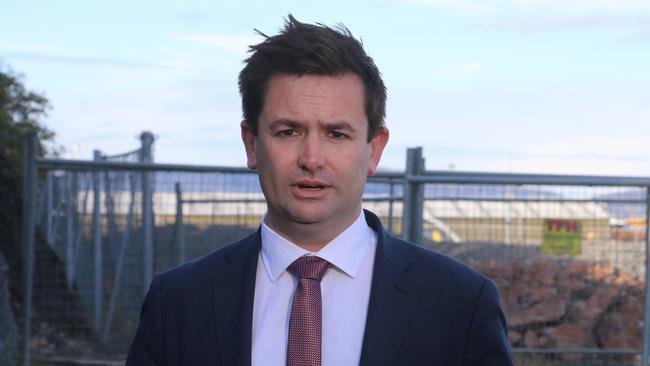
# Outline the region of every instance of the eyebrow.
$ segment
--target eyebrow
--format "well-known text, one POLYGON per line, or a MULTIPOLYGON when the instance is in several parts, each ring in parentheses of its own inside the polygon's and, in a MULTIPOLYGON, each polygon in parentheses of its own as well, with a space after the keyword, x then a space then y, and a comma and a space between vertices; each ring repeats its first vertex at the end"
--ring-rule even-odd
MULTIPOLYGON (((355 128, 349 123, 344 121, 338 122, 318 122, 319 127, 330 130, 347 130, 353 133, 357 132, 355 128)), ((274 129, 283 126, 294 128, 298 128, 304 125, 302 123, 294 120, 283 118, 271 122, 269 128, 274 129)))
POLYGON ((329 122, 319 123, 320 126, 325 128, 329 130, 347 130, 353 133, 357 132, 355 128, 350 124, 348 122, 342 121, 340 122, 329 122))
POLYGON ((269 127, 270 129, 274 129, 278 127, 283 126, 294 128, 300 127, 301 123, 300 122, 289 119, 282 118, 277 120, 272 121, 269 127))

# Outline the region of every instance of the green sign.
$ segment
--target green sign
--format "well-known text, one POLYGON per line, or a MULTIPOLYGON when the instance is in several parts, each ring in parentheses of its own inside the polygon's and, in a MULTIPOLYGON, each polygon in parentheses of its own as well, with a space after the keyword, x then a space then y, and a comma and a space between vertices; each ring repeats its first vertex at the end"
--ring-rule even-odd
POLYGON ((582 244, 582 238, 581 225, 577 220, 559 219, 545 219, 543 223, 543 238, 541 250, 542 254, 551 254, 556 255, 561 254, 577 255, 581 254, 582 244))

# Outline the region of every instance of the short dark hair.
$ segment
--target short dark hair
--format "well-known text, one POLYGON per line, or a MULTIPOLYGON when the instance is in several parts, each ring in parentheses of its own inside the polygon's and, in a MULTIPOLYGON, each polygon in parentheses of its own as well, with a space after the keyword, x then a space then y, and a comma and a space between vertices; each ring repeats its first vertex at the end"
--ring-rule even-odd
POLYGON ((373 60, 366 53, 361 42, 353 37, 351 33, 344 25, 340 24, 334 29, 321 24, 308 24, 299 22, 290 13, 285 22, 285 26, 278 35, 268 36, 255 30, 266 39, 260 43, 249 47, 250 56, 245 61, 245 66, 239 74, 239 88, 242 99, 243 118, 247 121, 253 132, 257 133, 258 119, 263 107, 268 83, 272 76, 280 74, 299 75, 315 75, 338 76, 348 73, 356 74, 363 81, 365 93, 365 111, 368 122, 368 141, 373 138, 384 125, 386 97, 386 89, 380 73, 373 60))

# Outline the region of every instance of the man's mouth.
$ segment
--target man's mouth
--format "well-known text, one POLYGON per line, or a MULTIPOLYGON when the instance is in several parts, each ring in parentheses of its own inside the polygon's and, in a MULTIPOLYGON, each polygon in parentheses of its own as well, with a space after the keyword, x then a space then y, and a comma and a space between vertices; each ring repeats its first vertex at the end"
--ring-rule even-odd
POLYGON ((318 180, 314 180, 304 179, 302 180, 294 181, 293 186, 301 190, 308 191, 320 191, 325 189, 329 186, 324 182, 318 180))
POLYGON ((300 183, 302 184, 297 184, 296 186, 301 189, 316 191, 324 189, 325 187, 324 185, 316 184, 304 184, 300 183))

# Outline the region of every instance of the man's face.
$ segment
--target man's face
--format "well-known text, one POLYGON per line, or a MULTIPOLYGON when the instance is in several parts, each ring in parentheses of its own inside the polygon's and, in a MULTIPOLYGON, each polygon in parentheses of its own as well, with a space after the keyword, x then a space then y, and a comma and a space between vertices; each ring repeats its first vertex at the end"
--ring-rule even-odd
POLYGON ((384 147, 388 139, 388 131, 384 128, 368 143, 368 123, 364 107, 365 98, 363 82, 355 74, 346 74, 342 76, 296 75, 276 75, 269 80, 263 108, 258 120, 257 135, 252 132, 244 120, 242 124, 242 135, 246 148, 249 168, 258 170, 262 188, 268 203, 267 223, 275 230, 291 239, 292 231, 304 231, 305 225, 331 230, 334 237, 358 218, 361 207, 361 199, 367 175, 374 175, 384 147))

